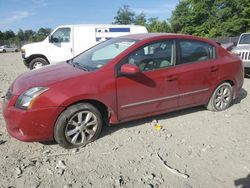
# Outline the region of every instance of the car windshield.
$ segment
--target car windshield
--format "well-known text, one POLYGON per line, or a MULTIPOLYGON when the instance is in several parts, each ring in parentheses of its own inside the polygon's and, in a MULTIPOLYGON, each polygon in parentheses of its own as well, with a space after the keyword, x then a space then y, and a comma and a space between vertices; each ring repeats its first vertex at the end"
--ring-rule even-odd
POLYGON ((239 44, 250 44, 250 34, 243 34, 240 39, 239 44))
POLYGON ((68 62, 72 64, 72 65, 84 70, 89 71, 93 71, 98 69, 105 65, 112 59, 127 49, 127 48, 136 43, 136 40, 117 38, 113 38, 97 45, 90 49, 77 56, 68 62))

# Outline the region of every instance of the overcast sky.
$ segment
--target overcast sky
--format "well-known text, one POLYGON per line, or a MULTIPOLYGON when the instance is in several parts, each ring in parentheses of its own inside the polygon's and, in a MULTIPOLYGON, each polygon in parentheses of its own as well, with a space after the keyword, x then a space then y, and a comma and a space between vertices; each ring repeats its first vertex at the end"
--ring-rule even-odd
POLYGON ((179 1, 180 0, 163 1, 165 0, 110 0, 108 1, 102 0, 36 0, 0 0, 0 31, 12 30, 16 32, 20 29, 26 30, 27 29, 37 30, 42 27, 47 27, 54 28, 59 25, 68 24, 78 24, 82 23, 95 24, 102 23, 100 24, 111 23, 118 9, 124 5, 129 5, 132 10, 137 13, 144 12, 147 17, 157 17, 162 20, 170 17, 172 12, 179 1))

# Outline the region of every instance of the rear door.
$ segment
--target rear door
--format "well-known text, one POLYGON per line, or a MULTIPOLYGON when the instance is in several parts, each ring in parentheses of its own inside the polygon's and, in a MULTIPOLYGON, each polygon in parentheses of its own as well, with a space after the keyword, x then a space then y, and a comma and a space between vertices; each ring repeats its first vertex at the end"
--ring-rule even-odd
POLYGON ((49 41, 47 46, 48 58, 50 62, 51 63, 55 63, 67 60, 73 58, 73 41, 72 28, 70 27, 60 27, 62 28, 58 28, 51 36, 51 41, 49 41))
POLYGON ((133 64, 139 67, 141 71, 141 73, 135 75, 125 76, 118 76, 116 81, 117 89, 118 117, 120 121, 124 120, 133 119, 142 116, 156 114, 163 111, 177 107, 178 95, 178 88, 177 81, 173 76, 172 78, 174 68, 175 58, 175 40, 163 40, 165 41, 160 41, 149 44, 141 48, 136 50, 125 59, 123 63, 133 64))
POLYGON ((180 93, 179 107, 186 107, 206 103, 209 96, 209 89, 217 83, 218 77, 219 68, 218 63, 216 59, 215 47, 205 42, 194 40, 178 40, 178 60, 176 68, 176 72, 178 72, 178 82, 180 93))

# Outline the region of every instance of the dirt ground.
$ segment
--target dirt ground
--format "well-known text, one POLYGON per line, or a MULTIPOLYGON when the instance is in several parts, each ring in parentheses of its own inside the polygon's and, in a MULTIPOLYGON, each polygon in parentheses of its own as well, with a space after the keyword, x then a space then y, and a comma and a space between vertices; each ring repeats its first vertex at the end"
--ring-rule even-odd
MULTIPOLYGON (((65 150, 56 144, 24 143, 10 137, 7 133, 1 109, 0 113, 0 188, 10 187, 24 188, 51 187, 67 188, 90 187, 98 188, 117 187, 132 187, 137 188, 144 187, 151 188, 155 187, 166 188, 221 188, 240 187, 245 188, 250 187, 250 98, 250 79, 246 78, 239 99, 228 110, 221 112, 211 112, 202 107, 189 109, 110 127, 105 127, 99 139, 83 148, 70 150, 65 150), (151 123, 153 119, 157 119, 163 128, 158 132, 151 123)), ((20 53, 0 54, 0 95, 3 96, 11 83, 18 75, 28 70, 23 64, 20 53)))

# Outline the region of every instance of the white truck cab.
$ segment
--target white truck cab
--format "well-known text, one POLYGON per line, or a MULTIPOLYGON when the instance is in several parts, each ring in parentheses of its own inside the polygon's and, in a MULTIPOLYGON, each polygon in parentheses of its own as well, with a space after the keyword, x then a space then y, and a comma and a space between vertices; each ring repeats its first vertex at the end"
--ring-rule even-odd
POLYGON ((28 68, 32 69, 36 69, 41 67, 45 65, 52 64, 68 60, 79 54, 84 51, 93 46, 103 41, 116 37, 129 34, 144 33, 148 33, 147 29, 143 26, 127 25, 62 25, 53 30, 49 36, 45 38, 45 40, 41 42, 33 43, 22 46, 21 50, 24 63, 28 68))

